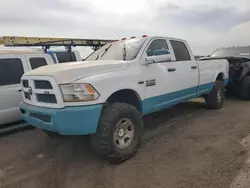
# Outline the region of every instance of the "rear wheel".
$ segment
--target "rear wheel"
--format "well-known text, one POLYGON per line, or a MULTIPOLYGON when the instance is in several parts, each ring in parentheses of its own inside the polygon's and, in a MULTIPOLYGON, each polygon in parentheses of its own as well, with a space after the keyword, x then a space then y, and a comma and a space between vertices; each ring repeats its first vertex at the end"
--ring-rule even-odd
POLYGON ((224 82, 222 81, 216 81, 214 85, 212 90, 211 91, 205 98, 207 107, 213 109, 218 109, 222 108, 223 104, 224 106, 225 95, 224 82))
POLYGON ((246 100, 250 100, 250 76, 246 76, 240 81, 238 89, 238 96, 242 99, 246 100))
POLYGON ((97 155, 102 157, 108 160, 113 163, 122 162, 131 157, 136 153, 139 146, 142 134, 143 129, 143 125, 141 115, 139 111, 133 106, 128 104, 122 103, 113 103, 104 108, 98 125, 97 132, 93 135, 91 135, 91 144, 94 151, 97 155))

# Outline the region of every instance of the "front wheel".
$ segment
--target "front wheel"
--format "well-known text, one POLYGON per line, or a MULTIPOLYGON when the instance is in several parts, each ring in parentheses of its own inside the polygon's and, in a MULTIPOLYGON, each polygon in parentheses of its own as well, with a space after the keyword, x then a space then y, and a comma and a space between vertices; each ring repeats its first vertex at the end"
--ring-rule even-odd
POLYGON ((143 125, 141 115, 139 111, 134 107, 128 104, 122 103, 113 103, 104 108, 102 113, 100 119, 97 131, 94 135, 91 135, 91 144, 94 151, 97 155, 102 157, 108 160, 113 163, 122 162, 131 157, 136 153, 139 146, 142 134, 143 129, 143 125))
POLYGON ((222 81, 216 81, 214 84, 213 88, 209 94, 205 97, 206 104, 208 108, 214 109, 218 109, 222 108, 223 104, 224 106, 225 95, 224 82, 222 81))

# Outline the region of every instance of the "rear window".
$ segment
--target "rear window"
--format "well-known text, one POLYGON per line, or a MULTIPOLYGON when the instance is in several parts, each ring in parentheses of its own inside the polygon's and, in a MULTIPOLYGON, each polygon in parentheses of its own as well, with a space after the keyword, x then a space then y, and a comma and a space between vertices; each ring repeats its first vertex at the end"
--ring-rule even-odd
POLYGON ((10 85, 19 84, 21 78, 24 73, 23 67, 21 59, 15 58, 11 58, 13 59, 0 59, 0 86, 10 85))
POLYGON ((59 63, 69 62, 74 61, 76 61, 76 58, 74 52, 69 53, 71 52, 54 52, 56 55, 59 63))
POLYGON ((43 66, 47 65, 47 63, 46 59, 41 57, 36 57, 38 58, 31 58, 29 59, 32 70, 43 66))

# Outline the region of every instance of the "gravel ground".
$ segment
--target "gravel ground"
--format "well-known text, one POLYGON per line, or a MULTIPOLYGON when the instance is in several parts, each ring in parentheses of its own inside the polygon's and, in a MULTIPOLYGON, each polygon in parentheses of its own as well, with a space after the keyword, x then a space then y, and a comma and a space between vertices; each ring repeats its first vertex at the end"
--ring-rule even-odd
POLYGON ((248 173, 250 166, 250 128, 249 124, 250 120, 250 102, 242 101, 235 99, 227 100, 223 109, 217 111, 204 109, 203 104, 198 102, 191 102, 185 103, 164 111, 145 117, 145 132, 142 145, 139 152, 136 156, 122 164, 116 165, 112 165, 105 161, 100 159, 93 155, 89 146, 88 137, 65 137, 61 139, 54 140, 49 138, 41 131, 37 129, 29 130, 7 135, 0 137, 0 188, 117 188, 159 188, 245 188, 250 187, 250 173, 248 173))

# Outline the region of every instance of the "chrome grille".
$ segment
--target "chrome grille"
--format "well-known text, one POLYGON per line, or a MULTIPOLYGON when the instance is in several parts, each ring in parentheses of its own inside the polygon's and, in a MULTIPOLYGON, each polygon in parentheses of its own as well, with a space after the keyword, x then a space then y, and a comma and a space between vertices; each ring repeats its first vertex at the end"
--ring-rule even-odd
POLYGON ((21 85, 23 85, 22 91, 22 96, 25 103, 36 106, 50 108, 63 108, 64 106, 63 98, 62 98, 60 86, 59 86, 54 78, 50 76, 23 76, 22 78, 21 85), (27 85, 27 81, 28 83, 28 87, 23 87, 27 85))
POLYGON ((57 103, 57 100, 55 95, 53 94, 37 94, 37 100, 38 102, 49 103, 57 103))
POLYGON ((34 83, 36 89, 53 89, 53 88, 50 82, 45 80, 35 80, 34 83))

